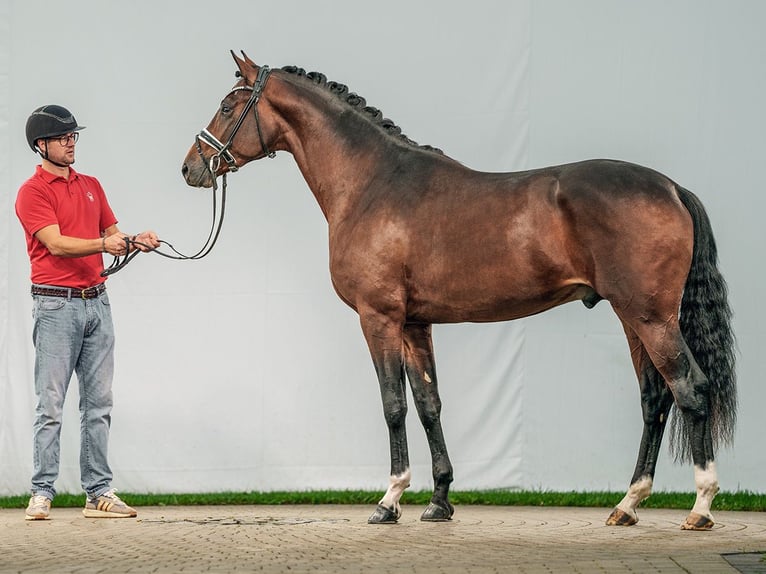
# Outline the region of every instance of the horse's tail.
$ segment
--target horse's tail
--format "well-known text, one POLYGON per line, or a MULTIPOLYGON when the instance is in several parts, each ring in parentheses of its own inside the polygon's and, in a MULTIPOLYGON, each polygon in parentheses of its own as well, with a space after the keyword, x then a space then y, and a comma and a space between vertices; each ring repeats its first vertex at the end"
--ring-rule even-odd
MULTIPOLYGON (((708 215, 698 197, 686 189, 676 186, 680 199, 692 217, 694 229, 693 257, 682 300, 680 312, 680 326, 682 334, 691 352, 702 371, 708 379, 710 387, 709 407, 710 425, 714 448, 721 444, 731 444, 734 437, 737 405, 735 362, 735 340, 731 325, 732 314, 727 295, 728 291, 726 283, 717 266, 717 249, 708 215)), ((690 426, 685 418, 675 413, 670 428, 670 444, 671 452, 677 460, 688 461, 691 457, 690 426)))

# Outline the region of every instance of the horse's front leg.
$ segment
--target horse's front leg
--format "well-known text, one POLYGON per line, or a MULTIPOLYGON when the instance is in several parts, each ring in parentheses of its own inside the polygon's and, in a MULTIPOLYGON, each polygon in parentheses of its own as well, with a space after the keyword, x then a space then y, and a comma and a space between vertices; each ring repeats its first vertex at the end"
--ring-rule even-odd
POLYGON ((453 469, 448 456, 440 420, 441 408, 441 401, 439 396, 430 325, 405 324, 404 329, 404 344, 406 373, 409 380, 419 417, 426 433, 432 459, 432 470, 434 482, 434 490, 431 501, 421 517, 422 521, 441 521, 450 520, 454 512, 454 508, 448 500, 449 488, 453 478, 453 469))
POLYGON ((368 520, 370 524, 396 523, 401 515, 400 499, 405 489, 409 486, 411 479, 405 422, 407 410, 402 339, 402 324, 380 314, 363 315, 360 313, 363 331, 369 347, 378 378, 386 423, 389 431, 391 468, 388 489, 375 510, 368 520))

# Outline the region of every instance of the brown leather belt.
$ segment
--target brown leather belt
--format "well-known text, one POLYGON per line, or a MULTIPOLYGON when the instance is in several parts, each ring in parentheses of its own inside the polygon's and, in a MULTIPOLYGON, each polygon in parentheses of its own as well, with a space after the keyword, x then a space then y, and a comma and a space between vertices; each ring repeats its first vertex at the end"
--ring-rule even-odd
POLYGON ((32 295, 73 298, 90 299, 97 297, 106 291, 106 287, 104 282, 95 286, 84 289, 70 288, 44 287, 32 285, 31 290, 32 295))

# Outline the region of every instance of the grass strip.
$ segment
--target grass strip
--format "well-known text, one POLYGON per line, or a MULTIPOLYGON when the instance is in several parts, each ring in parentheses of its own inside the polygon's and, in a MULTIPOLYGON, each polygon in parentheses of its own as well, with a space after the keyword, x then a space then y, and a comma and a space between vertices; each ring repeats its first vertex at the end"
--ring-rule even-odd
MULTIPOLYGON (((376 504, 383 492, 352 490, 322 490, 318 491, 229 492, 174 494, 159 494, 119 493, 120 497, 133 506, 180 506, 227 505, 368 504, 376 504)), ((450 501, 456 505, 542 506, 561 507, 598 507, 611 508, 620 501, 625 493, 609 492, 567 492, 500 490, 485 490, 481 491, 456 491, 450 493, 450 501)), ((766 494, 739 491, 718 493, 713 504, 713 510, 752 511, 761 512, 766 511, 766 494)), ((660 491, 651 495, 640 507, 647 508, 689 509, 694 505, 694 493, 664 492, 660 491)), ((84 494, 59 493, 54 503, 56 507, 78 507, 84 505, 84 494)), ((426 505, 430 501, 431 491, 404 492, 401 500, 402 504, 426 505)), ((0 497, 0 508, 26 508, 30 495, 0 497)))

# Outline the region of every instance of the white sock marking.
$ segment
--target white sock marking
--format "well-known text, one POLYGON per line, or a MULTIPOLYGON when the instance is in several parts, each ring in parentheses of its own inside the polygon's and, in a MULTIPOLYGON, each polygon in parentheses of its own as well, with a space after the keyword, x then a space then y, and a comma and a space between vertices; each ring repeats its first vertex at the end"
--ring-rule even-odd
POLYGON ((640 503, 650 495, 652 490, 653 482, 649 476, 641 478, 636 482, 630 486, 625 496, 616 507, 621 510, 633 518, 637 520, 637 516, 636 509, 640 503))
POLYGON ((713 520, 710 510, 712 502, 719 489, 717 474, 715 463, 712 461, 707 464, 706 469, 695 465, 694 470, 697 493, 695 504, 692 510, 695 513, 713 520))
POLYGON ((410 486, 411 474, 409 467, 399 476, 392 475, 389 480, 390 484, 385 494, 378 504, 393 509, 398 516, 401 512, 399 501, 405 489, 410 486))

